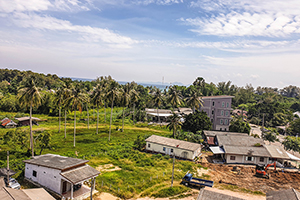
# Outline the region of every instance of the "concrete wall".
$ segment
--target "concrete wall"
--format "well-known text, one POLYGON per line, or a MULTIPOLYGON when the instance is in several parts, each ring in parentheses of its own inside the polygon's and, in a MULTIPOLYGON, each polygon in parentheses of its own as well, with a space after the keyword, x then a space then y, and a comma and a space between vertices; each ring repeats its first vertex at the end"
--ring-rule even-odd
POLYGON ((147 142, 146 146, 146 150, 148 151, 152 151, 157 152, 164 154, 173 155, 173 154, 171 151, 172 148, 173 150, 173 151, 177 157, 180 157, 192 160, 197 156, 199 155, 201 151, 201 147, 199 143, 199 149, 198 149, 195 151, 191 151, 174 147, 172 147, 164 145, 157 144, 155 143, 147 142), (165 152, 163 149, 165 146, 165 152), (150 148, 149 146, 150 143, 150 148))
POLYGON ((48 168, 41 166, 34 165, 26 163, 25 164, 25 177, 46 187, 50 189, 59 194, 61 194, 61 180, 62 178, 60 174, 58 174, 62 171, 56 169, 48 168), (36 177, 33 176, 33 170, 37 172, 36 177))
POLYGON ((253 156, 251 161, 249 161, 248 162, 247 157, 246 155, 242 156, 244 155, 233 155, 227 154, 226 156, 225 154, 226 162, 227 163, 241 163, 256 164, 260 164, 264 165, 268 163, 268 158, 266 157, 264 157, 264 162, 260 162, 260 157, 254 156, 253 156), (235 156, 235 160, 230 160, 230 156, 235 156))

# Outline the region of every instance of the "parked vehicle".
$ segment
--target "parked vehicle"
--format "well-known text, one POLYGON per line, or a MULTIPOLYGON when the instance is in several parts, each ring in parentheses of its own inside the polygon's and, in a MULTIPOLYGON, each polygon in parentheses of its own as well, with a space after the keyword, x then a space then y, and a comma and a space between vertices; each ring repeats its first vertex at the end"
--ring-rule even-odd
POLYGON ((188 171, 182 179, 182 184, 183 184, 187 186, 191 185, 194 186, 199 186, 203 187, 207 186, 208 187, 212 187, 214 182, 212 181, 198 178, 194 178, 192 174, 188 171))
POLYGON ((15 189, 20 189, 21 187, 21 186, 17 181, 17 180, 13 178, 9 178, 9 185, 7 182, 7 178, 5 177, 4 179, 5 183, 7 186, 8 187, 15 189))

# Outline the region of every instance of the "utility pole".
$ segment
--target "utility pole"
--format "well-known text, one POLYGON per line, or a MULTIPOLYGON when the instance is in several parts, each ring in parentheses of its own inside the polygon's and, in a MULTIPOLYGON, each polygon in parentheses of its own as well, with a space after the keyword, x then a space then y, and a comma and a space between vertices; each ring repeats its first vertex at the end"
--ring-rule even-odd
POLYGON ((9 151, 7 151, 7 186, 9 186, 9 151))
POLYGON ((261 135, 263 138, 264 134, 264 119, 265 113, 263 113, 263 117, 262 126, 262 135, 261 135))

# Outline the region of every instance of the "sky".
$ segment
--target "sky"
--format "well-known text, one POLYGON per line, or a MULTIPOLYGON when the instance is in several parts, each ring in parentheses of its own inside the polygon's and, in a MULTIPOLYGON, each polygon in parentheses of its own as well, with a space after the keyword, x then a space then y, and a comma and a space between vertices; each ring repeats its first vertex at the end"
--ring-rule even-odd
POLYGON ((283 88, 289 85, 300 86, 300 0, 294 0, 178 0, 0 0, 0 68, 27 70, 66 77, 74 77, 94 79, 98 77, 111 75, 116 81, 155 82, 173 83, 177 81, 189 86, 197 77, 202 77, 208 82, 232 81, 233 84, 240 86, 251 84, 255 87, 259 86, 283 88))

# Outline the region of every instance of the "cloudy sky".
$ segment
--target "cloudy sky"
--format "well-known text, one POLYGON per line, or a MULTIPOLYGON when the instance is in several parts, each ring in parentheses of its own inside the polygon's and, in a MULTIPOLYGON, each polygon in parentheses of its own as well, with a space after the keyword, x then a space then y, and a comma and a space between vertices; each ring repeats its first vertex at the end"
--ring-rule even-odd
POLYGON ((300 86, 300 0, 196 0, 192 1, 184 0, 0 0, 0 67, 4 68, 24 70, 31 70, 35 72, 56 74, 60 76, 88 78, 110 75, 118 81, 161 82, 164 76, 164 82, 170 83, 179 82, 187 85, 191 83, 198 77, 204 77, 207 82, 231 81, 238 86, 243 86, 250 83, 255 87, 261 85, 281 88, 290 85, 300 86))

